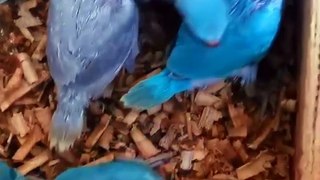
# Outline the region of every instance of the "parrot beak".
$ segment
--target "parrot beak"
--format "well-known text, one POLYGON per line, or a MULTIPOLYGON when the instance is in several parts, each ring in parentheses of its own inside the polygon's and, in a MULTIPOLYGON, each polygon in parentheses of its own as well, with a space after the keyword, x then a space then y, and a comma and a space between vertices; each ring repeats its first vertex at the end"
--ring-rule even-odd
POLYGON ((211 47, 216 47, 221 43, 217 40, 215 40, 213 41, 207 42, 207 44, 211 47))

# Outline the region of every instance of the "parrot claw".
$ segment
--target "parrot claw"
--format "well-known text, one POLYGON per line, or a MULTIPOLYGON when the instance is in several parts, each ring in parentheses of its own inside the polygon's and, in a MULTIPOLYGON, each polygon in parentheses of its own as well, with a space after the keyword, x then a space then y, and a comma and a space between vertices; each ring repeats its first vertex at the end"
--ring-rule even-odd
POLYGON ((240 70, 241 84, 244 86, 246 86, 254 83, 256 80, 258 67, 257 64, 253 64, 255 65, 250 65, 246 66, 240 70))
POLYGON ((241 83, 243 87, 244 85, 244 89, 246 93, 249 97, 253 97, 255 94, 255 89, 254 82, 256 81, 258 66, 259 65, 255 64, 253 65, 249 65, 243 68, 242 67, 241 74, 241 83))

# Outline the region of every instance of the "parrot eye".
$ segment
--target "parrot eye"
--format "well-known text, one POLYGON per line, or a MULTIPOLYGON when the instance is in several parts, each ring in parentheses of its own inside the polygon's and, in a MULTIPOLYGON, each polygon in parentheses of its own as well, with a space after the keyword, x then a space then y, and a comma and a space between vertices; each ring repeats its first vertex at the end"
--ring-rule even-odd
POLYGON ((102 115, 104 112, 106 107, 105 106, 103 103, 104 102, 102 102, 98 100, 98 101, 91 102, 89 108, 91 113, 95 115, 102 115))

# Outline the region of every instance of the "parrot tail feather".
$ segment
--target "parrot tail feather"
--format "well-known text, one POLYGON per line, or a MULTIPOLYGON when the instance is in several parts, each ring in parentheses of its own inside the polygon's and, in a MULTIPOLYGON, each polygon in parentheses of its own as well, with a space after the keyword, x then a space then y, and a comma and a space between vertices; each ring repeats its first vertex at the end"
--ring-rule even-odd
POLYGON ((183 91, 191 89, 192 87, 191 81, 188 79, 181 79, 172 77, 170 72, 167 70, 163 70, 162 72, 147 79, 140 82, 130 89, 128 93, 122 96, 121 100, 124 104, 125 107, 135 108, 141 110, 146 110, 163 103, 170 99, 174 95, 183 91))
POLYGON ((85 123, 85 109, 89 101, 83 94, 75 93, 69 90, 62 89, 59 95, 57 108, 53 115, 51 129, 49 136, 50 140, 50 148, 55 147, 57 151, 62 152, 69 149, 77 139, 81 136, 85 123))

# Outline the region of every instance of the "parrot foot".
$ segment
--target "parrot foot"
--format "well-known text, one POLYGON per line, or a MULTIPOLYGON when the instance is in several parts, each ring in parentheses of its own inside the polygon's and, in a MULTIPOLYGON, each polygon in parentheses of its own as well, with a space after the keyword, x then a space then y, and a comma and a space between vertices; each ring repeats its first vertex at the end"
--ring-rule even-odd
POLYGON ((240 76, 242 80, 241 79, 241 84, 244 86, 251 84, 252 84, 256 81, 258 66, 257 64, 253 64, 255 65, 250 65, 246 66, 240 70, 240 76))
POLYGON ((242 68, 237 74, 237 78, 240 77, 241 79, 241 85, 243 86, 246 93, 249 97, 253 97, 255 94, 255 88, 254 84, 256 80, 257 76, 258 65, 256 64, 252 64, 254 65, 248 65, 242 68))

